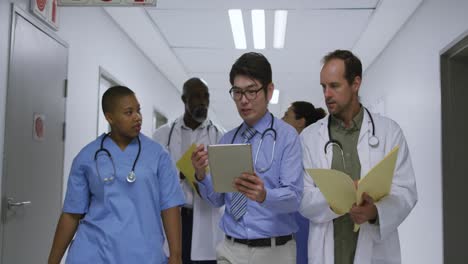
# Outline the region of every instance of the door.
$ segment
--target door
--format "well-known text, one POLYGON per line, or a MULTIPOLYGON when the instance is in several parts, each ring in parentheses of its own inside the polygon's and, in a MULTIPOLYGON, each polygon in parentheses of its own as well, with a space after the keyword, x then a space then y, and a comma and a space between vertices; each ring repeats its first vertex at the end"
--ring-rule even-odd
POLYGON ((56 225, 61 208, 62 194, 64 142, 65 100, 64 88, 67 75, 67 64, 68 48, 64 43, 54 38, 52 33, 45 29, 26 13, 13 7, 10 56, 6 110, 4 162, 2 197, 2 247, 1 258, 3 264, 18 263, 24 264, 35 263, 46 263, 56 225))
POLYGON ((466 189, 468 185, 468 176, 467 178, 468 164, 466 161, 468 145, 468 138, 466 132, 468 129, 468 120, 466 117, 468 110, 468 33, 464 38, 456 43, 441 56, 441 78, 442 84, 441 88, 442 110, 442 170, 443 176, 442 180, 443 190, 443 221, 444 263, 461 263, 463 259, 468 259, 468 252, 466 249, 466 239, 468 235, 468 213, 466 209, 466 189))

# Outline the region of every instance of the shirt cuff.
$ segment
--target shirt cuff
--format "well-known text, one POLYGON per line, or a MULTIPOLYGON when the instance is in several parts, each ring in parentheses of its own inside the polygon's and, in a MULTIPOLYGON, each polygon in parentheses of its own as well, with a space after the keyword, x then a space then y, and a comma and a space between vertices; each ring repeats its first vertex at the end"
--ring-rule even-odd
POLYGON ((379 216, 377 211, 377 215, 375 219, 367 221, 371 224, 376 225, 378 226, 379 224, 379 216))

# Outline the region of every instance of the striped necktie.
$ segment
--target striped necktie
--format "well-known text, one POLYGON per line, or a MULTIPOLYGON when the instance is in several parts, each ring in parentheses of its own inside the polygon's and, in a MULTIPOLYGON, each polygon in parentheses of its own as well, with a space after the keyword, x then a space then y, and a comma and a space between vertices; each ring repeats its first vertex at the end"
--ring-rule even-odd
MULTIPOLYGON (((243 194, 239 192, 235 192, 232 199, 231 204, 231 213, 234 217, 237 222, 246 212, 247 201, 247 197, 243 194)), ((253 128, 249 127, 242 133, 242 137, 244 138, 244 143, 247 143, 255 135, 257 131, 253 128)))

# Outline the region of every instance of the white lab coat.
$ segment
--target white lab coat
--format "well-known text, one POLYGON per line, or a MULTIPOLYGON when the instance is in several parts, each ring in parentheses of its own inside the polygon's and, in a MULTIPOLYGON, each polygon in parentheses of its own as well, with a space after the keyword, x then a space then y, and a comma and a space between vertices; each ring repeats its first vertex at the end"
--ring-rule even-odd
MULTIPOLYGON (((216 259, 216 247, 223 238, 223 234, 219 227, 219 221, 225 208, 214 208, 206 201, 196 194, 186 181, 181 181, 181 186, 185 194, 187 207, 193 207, 193 222, 192 241, 191 260, 212 260, 216 259)), ((199 136, 195 138, 193 143, 206 145, 211 144, 217 144, 219 140, 222 136, 223 132, 213 125, 211 121, 205 120, 199 127, 199 136)), ((175 163, 177 162, 187 149, 183 149, 182 142, 181 131, 183 123, 183 116, 174 121, 175 125, 171 137, 169 151, 175 163)), ((153 139, 167 148, 171 128, 174 123, 169 123, 156 131, 153 135, 153 139)), ((167 242, 166 244, 166 255, 167 253, 167 242)))
MULTIPOLYGON (((376 203, 380 225, 365 223, 361 225, 355 255, 354 264, 392 264, 401 263, 401 255, 397 228, 403 222, 417 202, 417 193, 414 173, 407 144, 401 129, 396 122, 390 119, 376 114, 372 114, 375 124, 375 135, 379 140, 379 144, 376 148, 369 145, 368 140, 372 133, 372 124, 367 113, 365 113, 358 141, 357 149, 361 166, 361 177, 366 175, 368 171, 396 146, 400 147, 390 194, 376 203)), ((310 225, 308 247, 308 264, 334 264, 333 219, 340 217, 331 210, 323 195, 315 185, 312 178, 304 172, 304 191, 300 209, 300 213, 310 220, 310 225)), ((331 168, 333 151, 328 151, 326 156, 324 152, 324 146, 329 139, 327 126, 328 122, 328 115, 303 131, 301 135, 303 150, 304 168, 331 168)))

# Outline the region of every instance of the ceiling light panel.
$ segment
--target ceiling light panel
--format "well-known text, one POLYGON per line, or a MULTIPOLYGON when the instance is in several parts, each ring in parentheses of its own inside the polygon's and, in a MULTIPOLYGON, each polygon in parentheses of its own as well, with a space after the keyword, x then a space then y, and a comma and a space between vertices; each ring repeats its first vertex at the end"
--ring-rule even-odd
POLYGON ((252 24, 252 28, 254 47, 256 49, 265 49, 266 44, 265 43, 265 11, 260 9, 253 9, 255 10, 251 10, 252 24))
POLYGON ((228 11, 231 27, 234 40, 234 42, 236 49, 245 49, 247 48, 245 31, 244 26, 243 18, 242 15, 242 11, 239 9, 230 9, 228 11))
POLYGON ((274 19, 275 17, 274 24, 274 34, 273 47, 277 49, 282 49, 284 48, 286 32, 287 22, 288 11, 286 10, 276 10, 275 12, 274 19))

